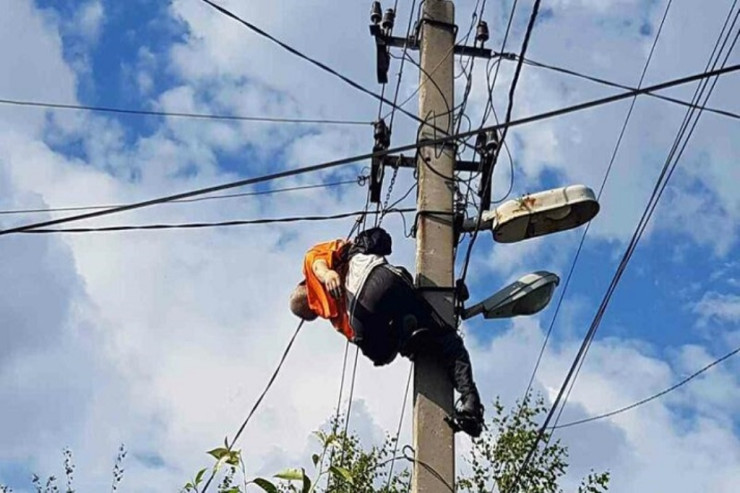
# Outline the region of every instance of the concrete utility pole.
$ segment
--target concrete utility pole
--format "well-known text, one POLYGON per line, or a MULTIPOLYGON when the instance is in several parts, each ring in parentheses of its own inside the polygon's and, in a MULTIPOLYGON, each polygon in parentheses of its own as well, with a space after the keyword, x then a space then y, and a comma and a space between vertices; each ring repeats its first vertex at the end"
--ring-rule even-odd
MULTIPOLYGON (((425 214, 424 211, 453 212, 455 149, 452 145, 425 146, 420 149, 418 166, 419 178, 417 248, 416 260, 417 282, 427 298, 449 322, 455 320, 452 301, 454 280, 454 260, 453 251, 454 235, 451 214, 425 214)), ((441 493, 454 491, 455 459, 453 430, 443 420, 452 414, 454 406, 452 385, 440 363, 432 358, 419 357, 415 364, 414 385, 413 437, 417 460, 414 465, 413 493, 441 493)), ((432 139, 453 131, 454 83, 454 2, 449 0, 425 0, 422 18, 421 41, 421 63, 419 117, 430 124, 422 127, 420 139, 432 139)))

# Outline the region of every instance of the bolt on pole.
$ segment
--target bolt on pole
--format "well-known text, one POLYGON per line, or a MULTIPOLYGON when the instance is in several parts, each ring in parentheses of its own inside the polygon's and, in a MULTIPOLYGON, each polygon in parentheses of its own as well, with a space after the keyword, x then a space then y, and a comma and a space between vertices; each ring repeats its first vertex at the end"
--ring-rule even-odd
MULTIPOLYGON (((421 146, 417 165, 419 177, 417 248, 416 253, 417 284, 432 305, 452 326, 454 321, 453 297, 454 271, 453 193, 454 189, 455 149, 453 145, 421 146), (442 212, 442 214, 428 214, 424 211, 442 212)), ((454 491, 455 460, 454 433, 444 418, 452 415, 454 408, 452 383, 440 363, 432 358, 420 356, 415 363, 414 379, 413 441, 416 454, 412 488, 413 493, 441 493, 454 491)), ((454 108, 454 47, 455 41, 454 2, 449 0, 425 0, 422 18, 420 51, 421 59, 419 115, 427 124, 421 126, 420 139, 432 139, 453 133, 454 108)))

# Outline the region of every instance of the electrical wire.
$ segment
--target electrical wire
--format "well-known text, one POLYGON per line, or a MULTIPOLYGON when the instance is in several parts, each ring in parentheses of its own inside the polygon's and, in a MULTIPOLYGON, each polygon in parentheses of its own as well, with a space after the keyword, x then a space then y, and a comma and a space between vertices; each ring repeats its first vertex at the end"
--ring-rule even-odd
MULTIPOLYGON (((349 349, 349 340, 346 340, 340 383, 339 393, 334 422, 332 428, 332 433, 336 434, 340 413, 342 396, 344 388, 344 384, 346 376, 347 360, 349 349)), ((355 222, 353 226, 348 233, 345 241, 348 241, 357 229, 366 227, 366 221, 370 204, 370 191, 368 187, 363 213, 355 222)), ((351 402, 353 397, 355 382, 355 375, 358 355, 356 352, 355 357, 355 367, 350 388, 350 395, 347 407, 346 420, 345 425, 349 422, 351 410, 351 402)), ((335 449, 332 448, 329 461, 330 469, 334 465, 335 449)), ((329 487, 331 477, 327 476, 326 488, 329 487)), ((344 435, 344 440, 346 443, 347 426, 345 426, 344 435)), ((343 447, 342 458, 342 462, 344 457, 344 449, 343 447)), ((376 214, 380 213, 376 209, 376 214)))
MULTIPOLYGON (((493 94, 500 68, 500 64, 496 64, 495 71, 492 82, 490 82, 490 69, 487 67, 486 74, 486 78, 488 83, 488 97, 486 105, 484 109, 481 124, 484 125, 489 115, 489 107, 492 109, 494 105, 493 100, 493 94)), ((500 53, 504 53, 517 8, 518 0, 514 0, 501 47, 500 53)))
POLYGON ((185 112, 174 112, 138 109, 131 109, 102 106, 70 104, 38 101, 7 99, 0 99, 0 104, 27 107, 51 109, 60 109, 132 115, 185 118, 211 120, 234 121, 243 121, 261 123, 321 124, 340 125, 372 125, 372 122, 352 120, 287 118, 260 116, 231 115, 185 112))
MULTIPOLYGON (((241 24, 252 31, 274 43, 294 55, 308 62, 326 72, 341 80, 352 87, 372 97, 379 101, 392 106, 400 112, 418 122, 422 123, 418 116, 407 111, 401 107, 393 106, 392 102, 380 95, 370 90, 325 64, 305 54, 293 47, 283 42, 252 23, 240 17, 231 11, 220 5, 210 0, 200 0, 204 3, 210 6, 222 14, 241 24)), ((441 128, 436 130, 442 131, 441 128)))
MULTIPOLYGON (((542 345, 524 395, 524 399, 529 394, 548 343, 563 301, 570 285, 570 282, 584 244, 587 234, 590 229, 591 221, 586 226, 581 237, 558 301, 549 324, 547 332, 542 345)), ((597 201, 600 199, 609 177, 617 155, 619 151, 637 100, 637 96, 632 100, 618 136, 598 192, 597 201)), ((652 45, 641 72, 637 87, 641 87, 643 83, 652 60, 673 0, 668 0, 662 18, 655 36, 652 45)))
POLYGON ((399 420, 394 442, 394 448, 392 454, 392 458, 386 486, 386 490, 390 492, 390 487, 395 461, 398 457, 396 457, 400 435, 402 428, 404 417, 409 391, 412 379, 414 366, 412 361, 409 368, 409 372, 403 398, 399 420))
MULTIPOLYGON (((300 216, 276 218, 266 218, 247 220, 238 220, 214 222, 167 224, 125 225, 84 228, 46 229, 33 229, 20 232, 27 234, 74 233, 141 231, 182 229, 200 229, 252 225, 279 224, 299 222, 316 222, 343 219, 351 217, 372 214, 379 214, 381 212, 357 211, 327 215, 300 216)), ((409 213, 414 212, 414 208, 389 210, 389 212, 409 213)))
MULTIPOLYGON (((332 434, 336 435, 340 414, 342 397, 344 389, 348 356, 350 343, 348 338, 345 344, 345 347, 343 361, 337 402, 334 420, 332 424, 332 434)), ((334 463, 335 449, 332 447, 329 460, 330 468, 334 463)), ((327 476, 326 489, 328 489, 330 478, 331 477, 327 476)))
MULTIPOLYGON (((691 138, 702 113, 700 109, 693 123, 690 122, 695 110, 692 108, 687 112, 672 148, 657 180, 651 196, 634 233, 588 331, 551 408, 546 417, 527 455, 519 468, 514 482, 509 490, 514 491, 522 474, 532 458, 549 425, 550 421, 554 415, 566 390, 570 386, 569 394, 572 389, 583 362, 602 320, 607 307, 616 288, 645 230, 662 194, 691 138)), ((695 94, 694 100, 699 101, 709 83, 708 79, 699 86, 695 94)), ((730 37, 731 27, 715 59, 714 66, 718 64, 721 53, 730 37)), ((739 30, 722 64, 725 65, 740 35, 739 30)), ((708 68, 720 42, 724 32, 723 28, 707 67, 708 68)), ((718 80, 716 77, 706 97, 705 102, 709 99, 718 80)), ((737 1, 735 1, 725 24, 725 28, 737 1)), ((739 10, 732 25, 736 22, 740 14, 739 10)), ((562 405, 558 417, 562 414, 562 405)))
MULTIPOLYGON (((210 197, 202 197, 190 199, 186 199, 174 200, 166 203, 189 203, 213 200, 227 199, 252 196, 270 195, 288 192, 322 188, 329 188, 352 184, 360 184, 364 182, 365 176, 360 176, 355 180, 350 180, 301 186, 283 188, 261 191, 221 195, 210 197)), ((71 207, 48 208, 28 209, 6 210, 0 211, 0 215, 9 215, 60 212, 94 210, 109 209, 123 206, 125 204, 113 204, 109 205, 95 205, 71 207)))
MULTIPOLYGON (((351 415, 352 403, 353 398, 356 379, 356 374, 358 362, 359 352, 359 347, 357 345, 354 360, 353 369, 350 386, 350 390, 347 408, 347 412, 344 425, 344 431, 343 438, 345 442, 346 442, 350 419, 351 415)), ((342 447, 342 453, 340 459, 340 464, 343 464, 345 455, 346 447, 342 447)))
MULTIPOLYGON (((632 87, 604 79, 574 71, 569 69, 543 63, 527 58, 524 63, 531 66, 547 69, 557 72, 573 76, 615 88, 626 89, 633 89, 632 87)), ((740 119, 740 114, 721 109, 695 105, 689 102, 679 99, 659 94, 647 93, 648 96, 683 106, 697 109, 723 116, 735 119, 740 119)), ((502 57, 507 60, 510 58, 502 57)), ((517 58, 515 56, 512 60, 517 58)))
POLYGON ((632 404, 615 410, 610 412, 571 422, 559 425, 553 426, 551 430, 571 427, 603 419, 617 415, 631 410, 648 403, 676 390, 717 365, 720 364, 740 352, 740 346, 720 358, 715 360, 679 382, 664 390, 649 397, 636 402, 632 404))
MULTIPOLYGON (((648 204, 648 210, 638 226, 639 231, 633 243, 628 247, 629 257, 631 257, 654 211, 694 132, 703 113, 702 111, 689 108, 665 163, 653 193, 655 197, 654 201, 648 204), (691 120, 696 112, 696 117, 692 124, 691 120)), ((715 68, 719 62, 722 52, 730 39, 730 35, 740 16, 740 8, 736 14, 722 42, 722 37, 738 0, 734 1, 713 51, 707 64, 707 68, 715 68), (716 52, 716 57, 713 64, 711 60, 716 52)), ((585 349, 580 360, 576 371, 555 422, 558 423, 578 377, 599 325, 585 344, 585 349)), ((692 101, 699 103, 707 87, 712 84, 704 100, 704 105, 709 100, 718 81, 708 79, 701 82, 695 91, 695 95, 692 101)), ((726 65, 740 35, 739 28, 721 66, 726 65)), ((626 265, 618 273, 618 277, 610 288, 613 293, 626 265)), ((599 324, 607 307, 604 307, 599 315, 599 324)))
POLYGON ((481 129, 450 136, 444 136, 423 142, 418 142, 381 151, 352 156, 295 169, 286 170, 179 193, 94 212, 69 216, 53 220, 27 224, 0 230, 0 236, 18 233, 23 231, 128 211, 201 195, 205 195, 229 189, 266 182, 354 163, 360 161, 416 149, 423 146, 430 146, 461 139, 476 134, 480 131, 494 131, 528 124, 608 104, 639 95, 662 90, 700 80, 732 73, 740 70, 740 65, 736 64, 731 66, 664 82, 659 84, 581 103, 525 117, 502 124, 488 126, 481 129))
MULTIPOLYGON (((523 59, 516 67, 510 88, 509 95, 509 102, 505 121, 499 142, 502 144, 505 143, 511 121, 514 103, 514 97, 523 65, 523 59)), ((539 11, 541 0, 535 0, 533 4, 532 10, 522 44, 520 55, 521 59, 525 57, 534 28, 539 11)), ((477 223, 468 245, 463 265, 461 278, 464 283, 472 255, 472 250, 478 236, 482 219, 482 214, 478 214, 477 223)), ((484 180, 482 188, 483 194, 487 194, 491 184, 491 174, 496 166, 492 166, 488 176, 483 176, 482 179, 484 180)))
MULTIPOLYGON (((226 447, 229 452, 231 451, 260 405, 276 379, 305 321, 301 319, 294 333, 289 341, 275 370, 263 391, 244 420, 229 444, 227 439, 226 447)), ((213 480, 217 472, 216 468, 213 468, 210 476, 204 485, 200 493, 205 493, 213 480)))
POLYGON ((406 37, 406 41, 404 44, 403 52, 401 58, 401 62, 397 76, 396 86, 394 94, 392 110, 390 114, 389 131, 392 131, 397 105, 403 74, 404 66, 409 45, 408 46, 408 41, 410 38, 413 25, 413 16, 416 4, 416 0, 413 0, 410 11, 406 37))
MULTIPOLYGON (((388 134, 392 135, 397 105, 399 95, 401 86, 409 43, 414 22, 414 12, 416 8, 416 0, 413 0, 411 7, 409 10, 409 16, 404 44, 399 69, 397 76, 396 85, 393 98, 393 106, 389 116, 388 134)), ((375 226, 379 228, 385 216, 392 190, 398 171, 398 166, 394 170, 392 178, 388 188, 388 192, 385 203, 381 206, 379 202, 376 211, 383 211, 383 213, 375 216, 375 226)), ((385 174, 385 166, 381 166, 381 175, 385 174)), ((398 0, 396 0, 394 11, 397 11, 398 0)), ((418 160, 418 149, 415 154, 418 160)), ((378 117, 380 120, 380 111, 378 117)))

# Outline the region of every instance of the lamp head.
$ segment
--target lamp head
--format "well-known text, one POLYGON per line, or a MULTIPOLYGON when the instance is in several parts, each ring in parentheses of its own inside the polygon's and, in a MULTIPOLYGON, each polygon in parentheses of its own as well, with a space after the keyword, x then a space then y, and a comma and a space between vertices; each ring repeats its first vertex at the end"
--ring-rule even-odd
POLYGON ((509 318, 518 316, 535 314, 545 308, 549 303, 555 288, 559 283, 559 277, 555 274, 544 271, 538 271, 524 276, 500 290, 489 298, 463 311, 462 319, 467 319, 479 314, 483 315, 485 319, 498 318, 509 318))
POLYGON ((481 224, 491 224, 494 239, 498 242, 510 243, 570 229, 575 228, 593 219, 599 211, 600 207, 593 190, 583 185, 570 186, 526 195, 520 198, 508 201, 491 211, 483 212, 481 224))

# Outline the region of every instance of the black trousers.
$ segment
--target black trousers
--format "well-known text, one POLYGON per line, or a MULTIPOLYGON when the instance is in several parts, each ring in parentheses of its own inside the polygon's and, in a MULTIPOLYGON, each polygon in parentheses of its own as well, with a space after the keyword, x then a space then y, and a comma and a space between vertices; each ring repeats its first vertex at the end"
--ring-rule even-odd
POLYGON ((459 334, 453 328, 444 326, 433 314, 433 309, 419 294, 410 282, 385 265, 381 265, 371 271, 356 301, 351 323, 355 333, 354 341, 363 353, 378 366, 389 364, 399 353, 413 360, 420 351, 430 352, 433 356, 441 360, 457 391, 464 396, 477 391, 473 378, 469 354, 459 334), (408 323, 410 316, 416 319, 416 329, 426 329, 412 339, 413 324, 408 323))

